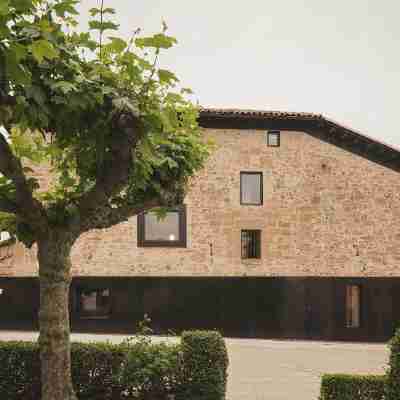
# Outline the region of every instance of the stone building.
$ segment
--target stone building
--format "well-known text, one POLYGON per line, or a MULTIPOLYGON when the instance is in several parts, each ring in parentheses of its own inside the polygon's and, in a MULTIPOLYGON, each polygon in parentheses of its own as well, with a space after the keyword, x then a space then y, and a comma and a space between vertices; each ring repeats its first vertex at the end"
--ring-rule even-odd
MULTIPOLYGON (((150 213, 133 218, 110 229, 89 232, 78 241, 73 250, 73 279, 70 304, 73 330, 131 331, 146 312, 150 315, 155 331, 161 332, 191 328, 218 328, 229 336, 301 338, 340 340, 387 340, 400 319, 400 153, 395 149, 316 114, 236 110, 203 109, 199 121, 205 136, 213 139, 215 148, 206 166, 193 180, 184 206, 170 211, 162 222, 150 213)), ((5 235, 0 250, 0 325, 30 327, 35 324, 39 303, 36 254, 18 243, 12 244, 5 235)))

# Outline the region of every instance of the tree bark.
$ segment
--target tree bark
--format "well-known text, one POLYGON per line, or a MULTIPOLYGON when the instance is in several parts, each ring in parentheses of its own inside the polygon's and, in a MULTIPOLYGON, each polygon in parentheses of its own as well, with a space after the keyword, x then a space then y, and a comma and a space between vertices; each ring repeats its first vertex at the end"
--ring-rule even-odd
POLYGON ((39 314, 40 332, 39 341, 40 347, 42 394, 41 400, 78 400, 73 389, 71 374, 70 335, 69 302, 69 291, 71 279, 71 262, 70 255, 72 244, 65 236, 52 232, 44 239, 38 241, 38 252, 40 287, 40 310, 39 314))

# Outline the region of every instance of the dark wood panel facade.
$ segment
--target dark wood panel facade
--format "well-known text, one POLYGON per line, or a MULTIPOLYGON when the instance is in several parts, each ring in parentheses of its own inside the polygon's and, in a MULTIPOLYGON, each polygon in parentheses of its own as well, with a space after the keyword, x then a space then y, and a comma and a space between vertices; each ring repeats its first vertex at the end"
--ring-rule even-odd
MULTIPOLYGON (((396 326, 400 326, 400 278, 90 278, 74 278, 71 288, 70 302, 73 331, 110 332, 133 333, 137 324, 147 313, 151 318, 155 333, 165 333, 170 330, 177 333, 184 329, 220 329, 226 336, 239 337, 285 338, 326 340, 367 341, 386 341, 391 337, 396 326), (93 290, 106 291, 107 315, 91 316, 83 315, 80 296, 93 290), (346 285, 356 285, 360 287, 360 327, 346 328, 346 285)), ((39 307, 39 280, 32 278, 0 278, 0 328, 32 329, 37 327, 37 315, 39 307)))

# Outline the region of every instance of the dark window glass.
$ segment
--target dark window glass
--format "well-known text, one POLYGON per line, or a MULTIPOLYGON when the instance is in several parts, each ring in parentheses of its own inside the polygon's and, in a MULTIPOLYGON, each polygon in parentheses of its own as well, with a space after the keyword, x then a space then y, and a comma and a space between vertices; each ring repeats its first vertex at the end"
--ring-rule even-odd
POLYGON ((79 301, 79 311, 81 316, 91 318, 107 317, 110 312, 110 293, 109 289, 81 289, 78 291, 79 301))
POLYGON ((148 212, 138 216, 138 247, 149 246, 186 247, 186 211, 184 206, 168 211, 165 216, 160 218, 155 212, 148 212))
POLYGON ((245 259, 261 259, 261 230, 242 230, 241 234, 241 238, 242 258, 245 259))
POLYGON ((267 134, 267 140, 268 146, 273 147, 279 147, 280 145, 280 132, 278 131, 269 131, 267 134))
POLYGON ((263 201, 263 176, 261 172, 241 172, 240 177, 241 186, 240 184, 241 200, 241 204, 246 205, 261 205, 263 201))

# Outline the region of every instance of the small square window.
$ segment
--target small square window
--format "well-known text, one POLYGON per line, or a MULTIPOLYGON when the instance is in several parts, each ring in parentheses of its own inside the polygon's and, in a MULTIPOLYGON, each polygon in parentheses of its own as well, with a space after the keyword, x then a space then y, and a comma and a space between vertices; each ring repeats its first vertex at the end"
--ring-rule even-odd
POLYGON ((360 328, 361 302, 361 290, 360 286, 356 285, 346 285, 346 328, 360 328))
POLYGON ((155 212, 149 212, 138 215, 138 247, 186 247, 186 208, 183 206, 169 210, 163 218, 159 218, 155 212))
POLYGON ((280 131, 268 131, 267 136, 267 142, 268 146, 273 147, 279 147, 280 145, 280 131))
POLYGON ((82 288, 78 290, 79 305, 79 313, 81 317, 86 318, 106 318, 109 316, 111 307, 110 306, 110 293, 109 289, 88 289, 82 288))
POLYGON ((242 205, 262 205, 263 201, 263 176, 262 172, 240 172, 240 200, 242 205))
POLYGON ((261 230, 241 230, 241 249, 242 259, 261 259, 261 230))

